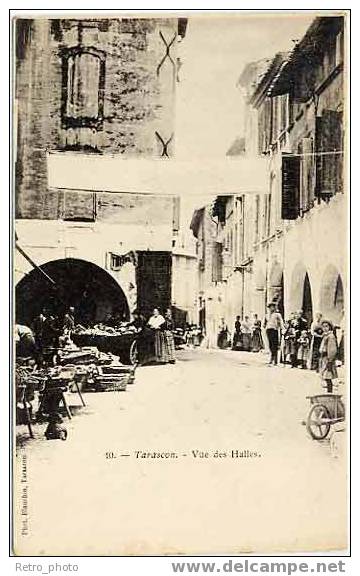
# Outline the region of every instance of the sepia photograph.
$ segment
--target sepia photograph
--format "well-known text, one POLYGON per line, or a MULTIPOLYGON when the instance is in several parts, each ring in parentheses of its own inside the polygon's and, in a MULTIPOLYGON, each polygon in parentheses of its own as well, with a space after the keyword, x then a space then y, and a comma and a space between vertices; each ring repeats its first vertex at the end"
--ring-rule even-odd
MULTIPOLYGON (((95 14, 73 11, 39 14, 35 11, 11 16, 12 278, 13 303, 12 314, 12 554, 18 556, 148 556, 346 554, 349 548, 349 454, 348 253, 349 11, 275 11, 118 13, 105 10, 95 14)), ((187 571, 181 563, 174 571, 187 571)))

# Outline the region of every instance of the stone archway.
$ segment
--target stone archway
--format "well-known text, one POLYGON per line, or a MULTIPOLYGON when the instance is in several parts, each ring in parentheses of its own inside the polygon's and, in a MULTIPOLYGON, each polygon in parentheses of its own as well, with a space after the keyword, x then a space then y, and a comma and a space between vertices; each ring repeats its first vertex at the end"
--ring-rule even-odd
POLYGON ((344 297, 344 289, 342 277, 337 268, 333 265, 329 265, 326 269, 323 276, 320 291, 320 312, 322 312, 323 316, 336 323, 339 323, 343 315, 345 295, 344 297))
POLYGON ((303 296, 301 309, 303 310, 303 316, 307 319, 309 327, 311 325, 313 318, 313 310, 312 295, 311 286, 309 278, 308 273, 306 272, 303 285, 303 296))
POLYGON ((289 313, 295 312, 302 308, 303 303, 303 299, 304 283, 307 272, 305 265, 301 262, 298 262, 294 268, 291 277, 290 287, 289 308, 289 313))
POLYGON ((289 305, 289 313, 295 312, 301 309, 309 323, 311 323, 313 318, 313 302, 311 280, 308 272, 305 266, 302 262, 298 262, 293 271, 291 278, 289 305))
POLYGON ((54 314, 61 317, 69 306, 74 306, 76 313, 76 321, 85 325, 103 321, 114 315, 120 319, 129 319, 129 307, 127 299, 123 290, 113 277, 107 271, 92 263, 81 259, 69 258, 65 259, 54 260, 41 265, 41 267, 48 276, 54 280, 55 286, 48 282, 38 269, 33 269, 20 280, 15 289, 16 305, 16 322, 30 325, 34 319, 45 306, 54 314))

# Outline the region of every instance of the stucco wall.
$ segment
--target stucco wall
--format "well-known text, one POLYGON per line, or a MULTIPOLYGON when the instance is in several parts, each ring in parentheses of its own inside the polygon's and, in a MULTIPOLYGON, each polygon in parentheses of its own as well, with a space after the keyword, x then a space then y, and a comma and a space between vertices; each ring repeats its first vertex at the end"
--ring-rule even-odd
MULTIPOLYGON (((105 53, 104 119, 101 128, 92 131, 100 154, 123 154, 132 156, 159 157, 163 154, 163 146, 156 131, 165 142, 172 138, 167 147, 167 155, 172 156, 174 149, 174 110, 176 78, 177 19, 172 18, 150 19, 107 19, 103 21, 82 21, 80 45, 91 46, 105 53), (166 56, 166 46, 173 40, 169 52, 171 59, 166 56)), ((15 92, 17 110, 16 121, 17 141, 16 194, 17 217, 26 218, 53 219, 58 217, 59 191, 47 189, 47 173, 46 150, 65 150, 69 134, 62 124, 61 115, 62 91, 62 50, 79 45, 79 26, 76 20, 55 20, 37 19, 17 22, 19 40, 15 92)))

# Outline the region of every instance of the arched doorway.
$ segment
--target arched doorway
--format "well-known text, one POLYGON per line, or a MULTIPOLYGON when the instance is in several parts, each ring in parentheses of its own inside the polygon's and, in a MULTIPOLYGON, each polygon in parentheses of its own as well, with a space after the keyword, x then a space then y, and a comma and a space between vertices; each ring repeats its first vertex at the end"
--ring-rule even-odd
POLYGON ((68 258, 49 262, 40 266, 48 276, 54 280, 55 286, 50 283, 41 273, 38 269, 31 270, 17 285, 15 289, 16 303, 16 322, 29 325, 45 306, 52 314, 61 317, 69 306, 74 306, 76 321, 85 325, 89 325, 106 320, 113 316, 119 319, 129 319, 129 307, 125 294, 114 278, 107 272, 95 264, 79 259, 68 258))
POLYGON ((305 318, 307 319, 309 324, 312 322, 313 316, 313 303, 311 283, 309 275, 303 263, 299 261, 292 272, 291 282, 289 304, 289 313, 294 313, 301 309, 305 318))
POLYGON ((330 264, 326 269, 322 279, 320 295, 320 310, 326 318, 336 323, 340 322, 342 318, 344 309, 344 288, 342 278, 336 267, 330 264))
POLYGON ((302 304, 303 316, 307 319, 309 327, 311 325, 313 318, 313 309, 312 300, 311 287, 309 277, 307 272, 305 275, 303 287, 303 297, 302 304))

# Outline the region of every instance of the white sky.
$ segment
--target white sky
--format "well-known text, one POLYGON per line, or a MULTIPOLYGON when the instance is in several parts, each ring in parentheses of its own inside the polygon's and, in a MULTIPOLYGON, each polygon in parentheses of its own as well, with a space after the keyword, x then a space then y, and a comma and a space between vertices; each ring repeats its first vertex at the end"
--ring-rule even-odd
MULTIPOLYGON (((316 14, 307 12, 292 14, 276 14, 216 16, 190 17, 185 38, 179 45, 179 53, 182 63, 180 74, 180 82, 177 86, 176 141, 176 158, 197 159, 201 162, 223 158, 234 139, 243 134, 243 104, 240 91, 236 87, 236 83, 243 69, 247 63, 264 58, 272 58, 277 52, 293 49, 293 39, 301 39, 316 14)), ((182 222, 187 228, 194 208, 202 204, 197 198, 188 202, 182 201, 182 222)))

